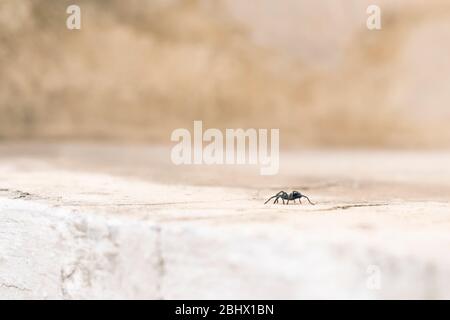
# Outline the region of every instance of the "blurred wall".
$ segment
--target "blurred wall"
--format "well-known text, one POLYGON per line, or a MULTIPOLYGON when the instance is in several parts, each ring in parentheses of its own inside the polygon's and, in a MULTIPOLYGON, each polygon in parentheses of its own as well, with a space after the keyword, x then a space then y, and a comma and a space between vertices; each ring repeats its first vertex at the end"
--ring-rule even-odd
POLYGON ((113 139, 168 143, 171 131, 180 127, 191 128, 193 120, 203 120, 206 127, 227 127, 280 128, 284 147, 319 146, 380 146, 407 147, 450 146, 450 129, 446 123, 450 116, 450 2, 438 0, 423 1, 407 0, 285 0, 281 1, 197 0, 76 0, 0 0, 0 139, 113 139), (82 31, 66 30, 66 9, 69 4, 79 4, 82 10, 82 31), (378 3, 382 10, 382 31, 369 31, 366 27, 366 7, 378 3))

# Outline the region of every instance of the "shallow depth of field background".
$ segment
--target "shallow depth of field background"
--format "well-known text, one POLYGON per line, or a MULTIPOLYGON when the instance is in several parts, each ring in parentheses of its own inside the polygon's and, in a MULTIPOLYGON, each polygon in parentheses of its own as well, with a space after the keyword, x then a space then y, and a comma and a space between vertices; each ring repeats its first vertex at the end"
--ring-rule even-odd
POLYGON ((191 128, 193 120, 203 120, 205 127, 230 128, 281 128, 281 145, 288 148, 315 147, 450 147, 450 51, 450 2, 446 0, 417 1, 413 0, 264 0, 252 1, 230 0, 70 0, 0 0, 0 140, 62 140, 137 141, 147 143, 170 143, 170 132, 179 127, 191 128), (369 31, 366 27, 366 9, 369 4, 379 4, 382 10, 382 31, 369 31), (68 4, 79 4, 82 10, 82 31, 70 31, 65 28, 68 4))

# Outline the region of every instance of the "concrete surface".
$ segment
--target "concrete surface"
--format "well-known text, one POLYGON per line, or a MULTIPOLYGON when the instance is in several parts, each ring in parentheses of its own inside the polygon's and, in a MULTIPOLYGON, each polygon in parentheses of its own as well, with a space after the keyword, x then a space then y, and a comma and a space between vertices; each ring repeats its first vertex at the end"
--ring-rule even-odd
POLYGON ((35 144, 0 144, 0 299, 86 299, 91 298, 160 299, 249 298, 253 299, 340 298, 450 298, 450 166, 450 153, 439 152, 339 151, 284 152, 281 157, 282 165, 280 174, 273 177, 258 176, 258 167, 175 167, 169 162, 170 149, 163 147, 89 145, 85 144, 49 145, 35 144), (317 205, 263 205, 264 200, 281 189, 298 189, 308 195, 317 205))

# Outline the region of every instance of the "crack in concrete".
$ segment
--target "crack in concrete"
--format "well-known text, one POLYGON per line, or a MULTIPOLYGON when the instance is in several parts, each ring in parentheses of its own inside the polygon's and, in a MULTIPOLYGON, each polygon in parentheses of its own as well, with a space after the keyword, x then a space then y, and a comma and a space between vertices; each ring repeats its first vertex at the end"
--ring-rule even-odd
POLYGON ((61 268, 60 273, 60 289, 63 299, 65 299, 69 298, 69 293, 66 287, 67 286, 66 282, 71 280, 71 279, 75 274, 77 270, 76 266, 71 268, 70 272, 65 272, 64 267, 61 268))
POLYGON ((345 210, 353 208, 371 207, 388 206, 390 205, 387 203, 379 203, 377 204, 351 204, 347 205, 335 206, 330 208, 315 210, 313 211, 328 211, 341 210, 345 210))
POLYGON ((157 276, 158 281, 156 286, 158 297, 158 299, 163 300, 164 300, 164 297, 162 291, 162 286, 166 271, 166 264, 163 253, 162 244, 162 231, 160 226, 156 226, 156 250, 157 264, 156 266, 158 274, 158 278, 157 276))
POLYGON ((0 189, 0 192, 10 193, 7 196, 11 197, 13 200, 20 199, 28 199, 33 196, 32 194, 19 190, 14 190, 6 188, 2 188, 4 189, 0 189))
POLYGON ((31 290, 26 288, 20 287, 12 284, 4 283, 0 283, 0 287, 10 289, 14 289, 20 291, 26 292, 30 292, 31 290))
POLYGON ((20 190, 16 190, 15 192, 14 190, 15 197, 12 199, 27 199, 31 197, 32 195, 30 193, 21 191, 20 190))
POLYGON ((64 203, 59 206, 66 207, 106 207, 115 206, 119 207, 134 206, 154 206, 177 205, 181 205, 199 203, 213 203, 215 204, 219 202, 245 201, 246 200, 248 201, 255 200, 255 198, 249 199, 250 198, 232 199, 221 200, 201 201, 192 201, 176 202, 154 203, 121 203, 103 204, 97 203, 93 204, 83 203, 64 203))

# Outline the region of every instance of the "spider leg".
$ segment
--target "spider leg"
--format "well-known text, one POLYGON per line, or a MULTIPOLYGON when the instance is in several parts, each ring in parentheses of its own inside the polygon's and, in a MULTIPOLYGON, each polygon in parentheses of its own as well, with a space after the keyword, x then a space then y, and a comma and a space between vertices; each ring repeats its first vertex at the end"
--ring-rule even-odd
POLYGON ((301 196, 305 198, 306 198, 311 205, 315 205, 315 203, 311 202, 309 198, 307 196, 303 195, 301 196))
POLYGON ((274 198, 278 198, 278 195, 276 195, 271 197, 263 204, 267 204, 270 200, 274 198))
POLYGON ((289 201, 291 200, 287 200, 287 204, 289 204, 289 201))
POLYGON ((278 198, 279 198, 284 194, 286 193, 283 191, 281 191, 279 192, 275 195, 269 198, 264 204, 267 204, 271 199, 276 198, 274 202, 274 203, 278 203, 278 198))

